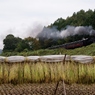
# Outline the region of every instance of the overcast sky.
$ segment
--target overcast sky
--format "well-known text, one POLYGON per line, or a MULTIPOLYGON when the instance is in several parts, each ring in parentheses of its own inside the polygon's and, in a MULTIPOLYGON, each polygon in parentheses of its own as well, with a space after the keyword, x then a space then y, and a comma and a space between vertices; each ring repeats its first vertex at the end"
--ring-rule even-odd
MULTIPOLYGON (((82 9, 86 11, 89 9, 95 10, 95 0, 0 0, 0 47, 2 50, 3 46, 3 39, 9 34, 13 34, 14 36, 18 36, 24 38, 22 37, 27 37, 28 32, 34 32, 36 30, 38 33, 42 28, 42 26, 44 26, 48 25, 52 23, 60 17, 65 18, 72 15, 75 12, 77 12, 81 10, 82 9)), ((35 37, 36 33, 36 32, 34 34, 35 37)))

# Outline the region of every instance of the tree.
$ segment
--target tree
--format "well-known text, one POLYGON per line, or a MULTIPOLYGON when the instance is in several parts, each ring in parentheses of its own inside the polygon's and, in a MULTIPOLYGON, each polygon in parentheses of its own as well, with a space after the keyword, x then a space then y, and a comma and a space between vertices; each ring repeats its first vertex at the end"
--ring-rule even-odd
POLYGON ((93 28, 95 29, 95 9, 91 17, 91 20, 93 28))
POLYGON ((37 50, 41 48, 39 41, 40 40, 35 39, 37 38, 28 37, 26 38, 25 39, 26 42, 29 46, 29 50, 37 50))
POLYGON ((24 51, 25 49, 29 50, 30 48, 29 49, 29 45, 23 38, 17 45, 17 49, 16 47, 15 51, 20 52, 24 51))
POLYGON ((3 51, 14 51, 16 47, 18 42, 16 37, 13 36, 15 35, 10 34, 8 35, 7 35, 5 39, 3 41, 4 46, 3 51))
POLYGON ((89 26, 89 25, 93 26, 94 30, 95 28, 95 9, 93 12, 90 8, 88 11, 81 10, 75 13, 75 11, 72 16, 65 18, 67 19, 59 18, 52 24, 50 24, 52 25, 48 27, 51 27, 56 26, 58 30, 62 30, 64 28, 68 25, 75 26, 89 26))
POLYGON ((14 35, 10 34, 6 36, 6 37, 3 41, 4 46, 3 50, 4 52, 9 51, 7 52, 12 51, 21 52, 25 50, 26 51, 31 50, 35 50, 40 49, 40 45, 39 40, 38 40, 35 38, 27 37, 29 38, 22 39, 18 37, 14 37, 14 35))

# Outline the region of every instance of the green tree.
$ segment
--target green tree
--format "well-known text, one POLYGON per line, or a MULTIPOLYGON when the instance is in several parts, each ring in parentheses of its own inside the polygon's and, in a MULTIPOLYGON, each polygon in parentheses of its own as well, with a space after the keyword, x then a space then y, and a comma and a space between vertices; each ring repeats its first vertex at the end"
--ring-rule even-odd
POLYGON ((25 40, 29 47, 29 50, 37 50, 41 48, 41 46, 38 39, 30 37, 26 37, 28 38, 25 38, 25 40))
POLYGON ((95 9, 93 13, 91 16, 91 21, 92 23, 91 24, 95 30, 95 9))
POLYGON ((15 50, 15 51, 20 52, 24 51, 25 49, 29 50, 30 48, 29 49, 29 45, 23 38, 18 44, 16 49, 15 50))
POLYGON ((5 39, 3 41, 4 46, 3 50, 4 52, 7 51, 14 51, 17 46, 18 42, 18 40, 15 36, 14 38, 14 35, 10 34, 8 35, 7 35, 5 39))
POLYGON ((65 19, 61 18, 63 17, 57 19, 54 23, 49 26, 50 27, 56 26, 58 30, 62 30, 64 28, 69 25, 74 26, 89 26, 89 25, 93 26, 94 30, 95 28, 95 9, 93 12, 90 8, 88 11, 81 10, 75 13, 75 11, 72 16, 69 17, 69 16, 65 19))

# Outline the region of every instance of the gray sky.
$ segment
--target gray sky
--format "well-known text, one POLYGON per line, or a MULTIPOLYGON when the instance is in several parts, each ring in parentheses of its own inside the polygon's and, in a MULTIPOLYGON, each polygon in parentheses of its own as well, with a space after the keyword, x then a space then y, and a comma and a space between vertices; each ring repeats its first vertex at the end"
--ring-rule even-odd
POLYGON ((27 37, 28 32, 32 32, 32 30, 35 37, 36 33, 36 32, 34 33, 35 29, 37 32, 38 33, 42 28, 42 26, 44 26, 48 25, 52 23, 56 20, 61 17, 64 18, 68 17, 66 16, 70 16, 75 12, 77 12, 81 10, 82 9, 86 11, 89 9, 95 10, 95 0, 0 0, 0 47, 2 50, 3 46, 3 40, 6 36, 7 35, 11 33, 12 34, 16 36, 23 37, 21 38, 27 37))

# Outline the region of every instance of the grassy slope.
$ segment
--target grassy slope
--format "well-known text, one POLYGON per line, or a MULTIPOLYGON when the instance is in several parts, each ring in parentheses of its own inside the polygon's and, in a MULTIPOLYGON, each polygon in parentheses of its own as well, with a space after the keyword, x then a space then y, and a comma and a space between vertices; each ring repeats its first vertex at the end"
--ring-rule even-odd
POLYGON ((58 49, 47 50, 49 49, 41 50, 34 51, 24 52, 19 53, 17 52, 10 52, 2 53, 3 56, 7 56, 16 55, 28 56, 33 55, 49 55, 58 54, 62 54, 75 55, 90 55, 94 56, 95 54, 95 43, 93 44, 92 44, 88 46, 74 49, 67 50, 62 48, 58 49))

